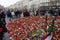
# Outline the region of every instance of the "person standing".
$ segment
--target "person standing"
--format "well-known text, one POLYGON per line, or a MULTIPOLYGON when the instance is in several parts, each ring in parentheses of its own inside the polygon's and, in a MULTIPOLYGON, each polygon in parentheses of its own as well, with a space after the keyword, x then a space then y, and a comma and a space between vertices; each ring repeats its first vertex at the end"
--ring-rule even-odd
POLYGON ((60 16, 60 7, 58 10, 58 16, 60 16))
POLYGON ((23 11, 19 10, 19 16, 18 14, 19 18, 21 18, 22 12, 23 11))
POLYGON ((25 16, 23 17, 27 17, 31 15, 30 14, 27 10, 25 11, 24 11, 23 15, 25 16))
POLYGON ((12 19, 15 19, 15 14, 13 10, 11 11, 12 19))
POLYGON ((52 7, 50 10, 49 8, 49 14, 52 16, 54 16, 56 12, 55 11, 52 7))
POLYGON ((36 16, 40 16, 39 9, 36 11, 36 16))
POLYGON ((9 35, 8 31, 6 27, 5 16, 4 11, 1 11, 0 16, 0 27, 3 28, 3 40, 9 40, 9 35))
POLYGON ((15 11, 16 18, 19 18, 19 11, 17 11, 19 10, 15 11))
POLYGON ((33 14, 32 10, 29 10, 30 16, 33 16, 33 14))
POLYGON ((8 18, 9 18, 9 21, 11 21, 12 16, 10 11, 9 9, 6 13, 8 18))

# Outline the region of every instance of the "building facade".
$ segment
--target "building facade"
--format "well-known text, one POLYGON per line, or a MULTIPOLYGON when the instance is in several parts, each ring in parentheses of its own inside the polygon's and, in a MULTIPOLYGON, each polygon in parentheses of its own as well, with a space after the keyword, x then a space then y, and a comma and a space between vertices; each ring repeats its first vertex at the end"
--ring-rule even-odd
POLYGON ((23 0, 19 2, 18 2, 15 4, 9 7, 12 7, 10 8, 22 9, 29 9, 27 10, 31 9, 35 9, 35 10, 41 7, 47 7, 45 8, 49 7, 47 8, 52 7, 56 7, 60 6, 60 0, 23 0))

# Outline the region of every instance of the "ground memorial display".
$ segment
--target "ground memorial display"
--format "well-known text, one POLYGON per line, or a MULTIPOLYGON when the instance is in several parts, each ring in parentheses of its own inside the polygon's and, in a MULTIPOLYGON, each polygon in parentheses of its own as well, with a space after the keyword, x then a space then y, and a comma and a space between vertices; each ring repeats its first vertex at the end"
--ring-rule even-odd
POLYGON ((56 16, 56 17, 55 16, 32 16, 32 17, 21 18, 22 19, 14 20, 9 23, 9 24, 7 24, 7 28, 8 28, 10 35, 10 38, 11 40, 44 40, 48 34, 51 34, 52 33, 53 35, 52 36, 53 36, 52 40, 60 40, 60 21, 59 20, 60 20, 60 16, 56 16), (52 24, 53 20, 55 17, 54 24, 52 24), (53 29, 51 29, 52 27, 53 29), (53 32, 52 30, 54 30, 53 32), (48 30, 48 29, 50 29, 48 30), (54 32, 54 34, 53 33, 54 32), (54 28, 53 27, 54 27, 54 28), (55 30, 56 29, 56 30, 55 30), (51 31, 52 31, 52 32, 51 31))

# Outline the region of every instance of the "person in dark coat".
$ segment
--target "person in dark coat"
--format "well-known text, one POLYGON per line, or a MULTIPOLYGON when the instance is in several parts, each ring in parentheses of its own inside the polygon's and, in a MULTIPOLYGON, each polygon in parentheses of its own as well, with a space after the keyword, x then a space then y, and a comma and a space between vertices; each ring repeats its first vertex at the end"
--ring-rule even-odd
POLYGON ((12 17, 10 10, 7 11, 7 16, 10 17, 12 17))
POLYGON ((8 18, 9 18, 10 22, 12 18, 12 16, 10 11, 9 9, 6 13, 8 18))
POLYGON ((19 19, 19 13, 21 13, 17 10, 15 13, 17 19, 18 17, 19 19))
MULTIPOLYGON (((3 39, 7 37, 8 36, 4 36, 8 31, 6 27, 5 16, 4 11, 3 10, 0 14, 0 28, 2 28, 3 30, 4 31, 0 33, 3 33, 0 35, 1 39, 5 40, 7 39, 3 39)), ((0 29, 0 30, 1 30, 2 29, 0 29)), ((7 33, 7 35, 8 35, 8 34, 7 33)))
POLYGON ((19 18, 21 18, 22 11, 20 9, 19 14, 19 18))
POLYGON ((49 14, 54 16, 56 12, 55 11, 54 9, 50 9, 49 12, 49 14))
POLYGON ((24 17, 26 17, 30 16, 30 14, 27 10, 23 12, 24 17))
POLYGON ((39 8, 36 12, 36 16, 40 15, 39 14, 38 11, 39 13, 39 8))
POLYGON ((60 15, 60 8, 58 11, 59 17, 60 15))
POLYGON ((5 19, 5 15, 3 11, 0 15, 0 22, 1 22, 0 26, 1 24, 4 30, 4 32, 7 32, 7 28, 5 26, 6 24, 5 19))
POLYGON ((2 29, 4 30, 1 32, 0 33, 0 40, 4 39, 3 38, 3 32, 7 32, 7 30, 5 26, 6 25, 5 20, 5 15, 4 12, 0 13, 0 32, 1 30, 2 29))

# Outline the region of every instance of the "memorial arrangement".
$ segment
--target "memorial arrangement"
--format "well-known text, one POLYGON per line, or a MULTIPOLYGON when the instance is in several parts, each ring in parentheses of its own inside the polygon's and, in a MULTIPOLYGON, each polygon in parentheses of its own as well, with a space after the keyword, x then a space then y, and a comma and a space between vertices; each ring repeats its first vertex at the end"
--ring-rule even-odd
POLYGON ((50 35, 48 34, 52 35, 52 40, 60 40, 60 16, 33 16, 31 17, 26 17, 15 20, 13 20, 9 23, 7 24, 7 28, 9 31, 10 35, 10 39, 13 40, 46 40, 44 39, 48 36, 46 35, 50 35))

